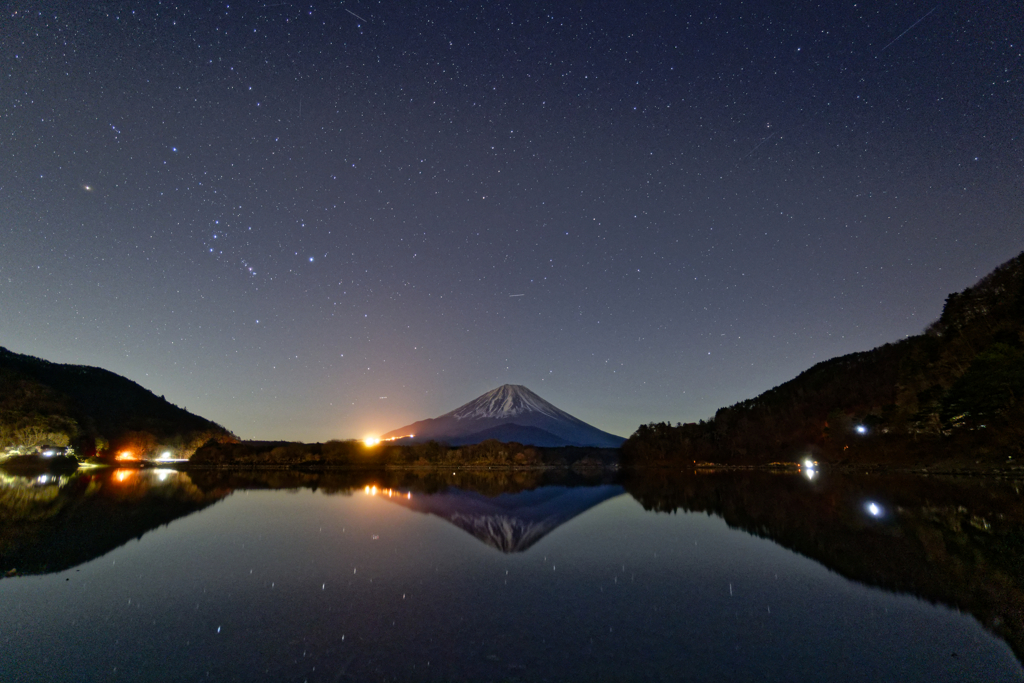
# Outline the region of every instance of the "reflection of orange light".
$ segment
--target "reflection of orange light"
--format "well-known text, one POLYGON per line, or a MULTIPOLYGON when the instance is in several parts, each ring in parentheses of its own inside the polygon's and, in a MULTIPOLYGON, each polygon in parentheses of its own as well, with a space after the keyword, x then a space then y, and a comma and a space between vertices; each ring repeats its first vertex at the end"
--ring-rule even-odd
MULTIPOLYGON (((375 485, 368 485, 363 488, 366 495, 375 496, 379 494, 382 496, 393 497, 401 497, 403 494, 399 491, 390 488, 380 489, 375 485)), ((407 499, 411 499, 411 492, 405 494, 407 499)))
POLYGON ((126 450, 122 452, 116 456, 116 460, 123 461, 131 461, 136 459, 131 451, 126 450))
POLYGON ((128 481, 136 475, 136 470, 124 468, 120 468, 115 471, 113 476, 116 482, 122 483, 128 481))

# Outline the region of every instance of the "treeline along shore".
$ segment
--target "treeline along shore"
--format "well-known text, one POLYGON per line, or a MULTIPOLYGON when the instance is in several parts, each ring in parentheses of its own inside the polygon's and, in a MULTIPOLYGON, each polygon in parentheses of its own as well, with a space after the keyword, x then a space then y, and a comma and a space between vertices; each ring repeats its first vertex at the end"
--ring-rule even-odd
POLYGON ((312 469, 345 468, 420 468, 443 467, 520 468, 611 468, 618 464, 619 449, 572 447, 543 448, 491 440, 477 444, 454 447, 434 441, 414 444, 382 443, 370 446, 361 441, 352 440, 311 443, 247 441, 230 443, 212 439, 195 451, 188 463, 190 468, 266 468, 289 467, 312 469))

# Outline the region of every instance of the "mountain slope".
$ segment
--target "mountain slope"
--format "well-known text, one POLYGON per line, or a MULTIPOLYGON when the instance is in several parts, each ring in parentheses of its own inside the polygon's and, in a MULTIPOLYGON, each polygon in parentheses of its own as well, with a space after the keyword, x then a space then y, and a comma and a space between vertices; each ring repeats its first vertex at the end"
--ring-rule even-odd
POLYGON ((158 446, 169 449, 184 457, 209 438, 233 439, 232 435, 221 426, 174 405, 130 380, 107 370, 86 366, 54 363, 0 347, 0 450, 10 447, 33 447, 45 443, 62 446, 72 445, 82 454, 111 449, 131 449, 141 454, 158 446))
POLYGON ((1024 453, 1024 252, 993 271, 974 286, 948 297, 940 318, 922 334, 864 352, 851 354, 819 363, 793 379, 756 397, 718 410, 712 420, 682 425, 656 424, 642 425, 623 447, 624 461, 635 463, 665 461, 753 464, 802 458, 810 452, 835 463, 1005 463, 1024 453))
POLYGON ((414 435, 411 441, 420 442, 432 440, 465 445, 495 438, 539 446, 579 446, 617 448, 625 439, 600 430, 559 409, 523 386, 505 384, 439 417, 416 422, 384 434, 382 439, 414 435), (506 439, 506 435, 517 438, 506 439))
POLYGON ((546 448, 564 447, 573 445, 568 441, 540 428, 534 427, 526 427, 516 424, 499 424, 499 425, 463 436, 456 437, 448 440, 449 445, 454 446, 477 444, 491 439, 506 443, 512 442, 546 448))

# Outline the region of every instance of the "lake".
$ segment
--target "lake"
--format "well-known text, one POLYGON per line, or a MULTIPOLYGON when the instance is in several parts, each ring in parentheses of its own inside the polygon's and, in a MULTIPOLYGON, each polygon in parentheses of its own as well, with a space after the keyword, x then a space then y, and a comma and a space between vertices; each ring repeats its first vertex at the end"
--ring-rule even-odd
POLYGON ((266 472, 258 473, 126 469, 69 475, 0 476, 0 569, 10 573, 0 581, 0 681, 385 681, 1024 680, 1024 503, 1018 482, 979 478, 949 479, 906 476, 655 471, 587 476, 565 472, 266 472))

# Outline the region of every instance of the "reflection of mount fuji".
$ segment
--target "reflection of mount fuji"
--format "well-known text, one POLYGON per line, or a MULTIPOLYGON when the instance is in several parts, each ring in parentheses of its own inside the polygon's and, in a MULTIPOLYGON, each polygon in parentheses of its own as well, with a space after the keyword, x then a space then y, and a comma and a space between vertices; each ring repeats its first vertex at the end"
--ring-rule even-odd
POLYGON ((602 485, 593 487, 576 487, 548 486, 529 491, 490 497, 477 493, 452 489, 436 494, 420 494, 407 498, 390 498, 386 499, 415 511, 440 517, 466 531, 485 543, 505 553, 523 552, 559 526, 606 500, 623 494, 623 487, 615 485, 602 485))

